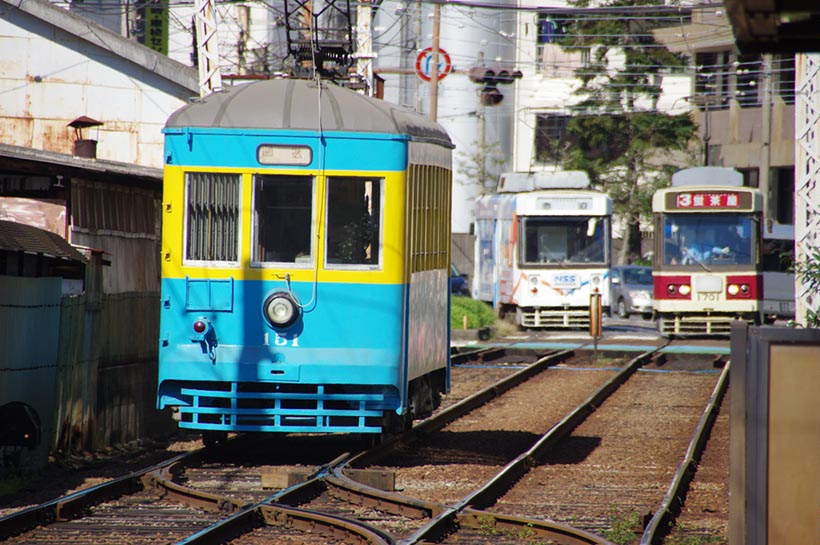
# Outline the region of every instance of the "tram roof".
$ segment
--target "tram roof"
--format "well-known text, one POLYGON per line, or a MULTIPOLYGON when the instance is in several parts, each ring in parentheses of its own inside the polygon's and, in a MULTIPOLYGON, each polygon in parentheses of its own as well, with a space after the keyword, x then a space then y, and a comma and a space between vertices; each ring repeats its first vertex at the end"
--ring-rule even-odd
POLYGON ((358 132, 407 135, 413 140, 426 141, 450 148, 454 146, 447 132, 438 124, 423 116, 385 101, 372 98, 328 82, 317 84, 314 80, 294 79, 272 79, 252 82, 225 88, 222 92, 213 93, 174 112, 167 121, 166 128, 212 128, 298 130, 332 132, 358 132))

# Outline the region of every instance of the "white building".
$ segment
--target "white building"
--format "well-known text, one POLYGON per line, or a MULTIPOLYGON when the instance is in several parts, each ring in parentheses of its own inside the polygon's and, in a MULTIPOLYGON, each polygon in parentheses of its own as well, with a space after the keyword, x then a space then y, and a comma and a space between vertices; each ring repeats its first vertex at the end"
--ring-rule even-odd
MULTIPOLYGON (((513 171, 522 172, 555 169, 555 157, 550 151, 550 143, 560 143, 571 113, 569 108, 581 99, 573 94, 579 84, 574 71, 585 66, 589 59, 589 53, 566 53, 554 40, 563 30, 563 20, 574 17, 571 11, 560 12, 568 6, 561 1, 520 0, 519 5, 522 9, 518 14, 517 39, 517 64, 524 75, 516 87, 515 102, 515 125, 513 171)), ((663 92, 656 105, 643 101, 639 106, 648 109, 655 109, 671 114, 678 114, 692 109, 684 98, 691 94, 691 73, 682 72, 665 74, 659 80, 663 92)), ((610 65, 614 67, 623 66, 614 49, 610 54, 610 65)))
MULTIPOLYGON (((481 193, 478 183, 467 174, 475 165, 474 154, 482 135, 486 145, 497 148, 506 158, 512 153, 512 131, 514 106, 514 90, 512 85, 501 85, 497 88, 506 96, 499 105, 482 107, 480 101, 481 86, 470 81, 467 74, 470 67, 504 62, 512 65, 515 58, 515 11, 442 5, 439 48, 448 54, 452 67, 451 72, 438 83, 437 121, 448 131, 456 146, 454 157, 453 209, 452 228, 454 233, 468 233, 474 220, 475 197, 481 193)), ((434 7, 430 4, 389 1, 379 8, 373 26, 376 73, 385 80, 385 99, 429 116, 431 85, 417 76, 415 70, 417 56, 424 49, 432 46, 434 7)), ((509 170, 509 165, 498 165, 498 171, 509 170)), ((510 7, 515 6, 513 0, 507 0, 510 7)))
POLYGON ((0 1, 0 56, 3 68, 0 72, 0 143, 71 155, 76 138, 97 141, 96 156, 101 159, 158 168, 163 165, 163 137, 161 130, 168 116, 184 104, 197 90, 196 71, 121 36, 91 21, 43 0, 0 1), (76 132, 69 124, 81 116, 100 123, 76 132))

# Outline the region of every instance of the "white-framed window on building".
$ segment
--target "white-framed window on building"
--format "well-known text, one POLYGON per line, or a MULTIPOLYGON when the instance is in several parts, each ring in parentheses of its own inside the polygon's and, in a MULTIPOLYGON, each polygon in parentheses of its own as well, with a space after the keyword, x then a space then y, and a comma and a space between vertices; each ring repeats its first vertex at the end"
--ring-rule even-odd
POLYGON ((571 116, 561 113, 540 113, 536 115, 535 140, 535 156, 536 162, 543 164, 557 164, 560 160, 561 150, 564 145, 568 143, 567 136, 567 128, 571 116))

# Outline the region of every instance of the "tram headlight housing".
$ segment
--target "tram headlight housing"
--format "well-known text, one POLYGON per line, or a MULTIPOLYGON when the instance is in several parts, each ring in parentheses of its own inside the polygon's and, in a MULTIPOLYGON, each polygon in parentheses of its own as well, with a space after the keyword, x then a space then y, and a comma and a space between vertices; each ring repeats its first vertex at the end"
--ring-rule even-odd
POLYGON ((751 286, 747 283, 740 282, 736 283, 732 283, 728 284, 726 291, 729 297, 748 298, 751 291, 751 286))
POLYGON ((300 314, 300 307, 294 298, 289 292, 275 292, 268 296, 263 305, 263 313, 266 319, 272 327, 279 329, 287 328, 297 321, 300 314))
POLYGON ((528 283, 530 291, 534 294, 538 292, 539 276, 535 275, 528 277, 528 283))
POLYGON ((688 284, 681 284, 678 288, 678 292, 682 295, 686 296, 690 294, 691 292, 691 286, 688 284))

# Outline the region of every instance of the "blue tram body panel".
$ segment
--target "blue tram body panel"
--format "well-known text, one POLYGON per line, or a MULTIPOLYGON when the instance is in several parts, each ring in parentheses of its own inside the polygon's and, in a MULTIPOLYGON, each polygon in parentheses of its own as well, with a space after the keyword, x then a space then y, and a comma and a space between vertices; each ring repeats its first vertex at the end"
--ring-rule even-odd
POLYGON ((180 427, 222 433, 230 431, 378 433, 396 427, 396 418, 429 414, 440 394, 449 391, 449 300, 448 296, 451 142, 445 131, 426 118, 347 90, 300 80, 270 80, 233 87, 182 108, 171 116, 164 130, 166 174, 163 213, 163 268, 160 329, 158 407, 174 407, 180 427), (331 187, 337 199, 358 198, 380 233, 367 251, 377 259, 348 265, 330 260, 330 238, 349 229, 330 225, 331 187), (310 253, 270 259, 267 245, 296 237, 281 218, 304 209, 302 229, 310 253), (297 180, 308 180, 309 194, 298 193, 284 206, 264 200, 297 180), (280 302, 297 317, 282 327, 273 324, 280 302), (199 245, 193 258, 186 248, 196 239, 199 245), (262 231, 265 220, 282 231, 262 231), (227 256, 217 255, 216 247, 229 248, 227 256))
POLYGON ((322 135, 322 140, 315 132, 301 131, 290 131, 218 129, 201 130, 187 129, 165 129, 165 156, 167 164, 201 167, 244 168, 258 163, 257 158, 259 146, 273 144, 288 146, 305 146, 311 150, 311 162, 306 165, 296 165, 291 168, 313 171, 321 167, 329 170, 370 171, 404 171, 407 166, 407 137, 401 135, 372 133, 364 135, 349 133, 335 133, 322 135))

